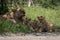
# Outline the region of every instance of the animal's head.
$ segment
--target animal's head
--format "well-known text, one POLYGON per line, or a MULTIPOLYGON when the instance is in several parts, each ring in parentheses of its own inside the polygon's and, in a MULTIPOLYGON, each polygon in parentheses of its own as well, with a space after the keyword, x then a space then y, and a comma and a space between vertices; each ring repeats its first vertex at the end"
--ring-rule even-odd
POLYGON ((45 17, 43 16, 39 16, 37 17, 39 21, 45 20, 45 17))
POLYGON ((24 9, 23 9, 17 8, 19 9, 13 10, 14 14, 14 17, 17 18, 17 19, 22 21, 22 19, 25 15, 25 13, 24 9), (14 11, 15 11, 15 12, 14 13, 14 11))
POLYGON ((20 13, 21 18, 22 17, 25 16, 25 10, 21 8, 16 10, 20 13))
POLYGON ((24 18, 23 20, 24 24, 27 24, 25 25, 30 24, 28 23, 32 20, 29 18, 24 18))
POLYGON ((24 18, 23 21, 28 22, 32 20, 29 18, 24 18))

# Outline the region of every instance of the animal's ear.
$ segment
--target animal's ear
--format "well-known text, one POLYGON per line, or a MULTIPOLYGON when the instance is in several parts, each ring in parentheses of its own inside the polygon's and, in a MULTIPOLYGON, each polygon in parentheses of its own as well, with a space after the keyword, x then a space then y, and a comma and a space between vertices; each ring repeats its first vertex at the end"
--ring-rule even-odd
POLYGON ((36 17, 39 19, 39 16, 36 17))
POLYGON ((22 8, 21 7, 19 11, 24 14, 25 14, 25 10, 22 8))
POLYGON ((44 16, 40 16, 42 18, 46 18, 44 16))
POLYGON ((44 16, 40 16, 39 19, 45 19, 45 17, 44 16))
POLYGON ((16 9, 12 9, 12 12, 16 12, 17 10, 16 9))

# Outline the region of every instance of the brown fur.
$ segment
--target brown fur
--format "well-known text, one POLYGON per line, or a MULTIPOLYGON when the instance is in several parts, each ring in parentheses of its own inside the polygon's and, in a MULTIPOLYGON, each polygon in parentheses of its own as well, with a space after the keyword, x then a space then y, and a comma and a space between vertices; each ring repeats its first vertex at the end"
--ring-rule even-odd
POLYGON ((39 28, 38 25, 38 21, 37 20, 33 20, 32 24, 31 22, 32 25, 31 25, 34 31, 37 32, 38 32, 39 28))
POLYGON ((18 20, 22 21, 22 19, 25 15, 25 13, 24 9, 12 9, 12 11, 7 13, 3 15, 3 17, 11 21, 16 24, 18 20))
POLYGON ((37 27, 37 21, 35 20, 33 20, 32 25, 33 29, 36 29, 37 27))
POLYGON ((31 20, 30 18, 25 18, 24 17, 23 22, 25 25, 29 25, 29 24, 31 20))
POLYGON ((17 10, 14 15, 15 20, 17 17, 17 19, 22 21, 22 19, 25 15, 25 13, 24 9, 17 9, 17 10))
POLYGON ((36 20, 33 20, 32 24, 32 28, 33 28, 35 32, 42 32, 43 31, 42 24, 36 20))
POLYGON ((51 24, 46 21, 44 16, 39 16, 38 19, 42 26, 43 27, 41 27, 43 32, 48 31, 49 32, 53 32, 54 28, 53 29, 53 24, 51 24))

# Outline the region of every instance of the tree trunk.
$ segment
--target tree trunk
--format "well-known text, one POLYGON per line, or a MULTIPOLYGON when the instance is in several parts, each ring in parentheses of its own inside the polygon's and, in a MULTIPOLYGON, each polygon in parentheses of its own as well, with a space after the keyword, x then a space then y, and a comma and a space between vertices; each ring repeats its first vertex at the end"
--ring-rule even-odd
POLYGON ((32 0, 28 0, 28 7, 30 7, 32 5, 33 1, 32 0))

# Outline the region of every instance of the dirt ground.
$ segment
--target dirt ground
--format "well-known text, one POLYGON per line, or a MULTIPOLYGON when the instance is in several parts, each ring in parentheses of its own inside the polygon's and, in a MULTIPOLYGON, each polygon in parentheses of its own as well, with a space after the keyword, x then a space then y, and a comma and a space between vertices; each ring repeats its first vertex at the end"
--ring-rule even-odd
POLYGON ((19 33, 15 34, 9 33, 11 34, 4 35, 0 35, 0 40, 60 40, 60 33, 27 33, 29 34, 19 33))

